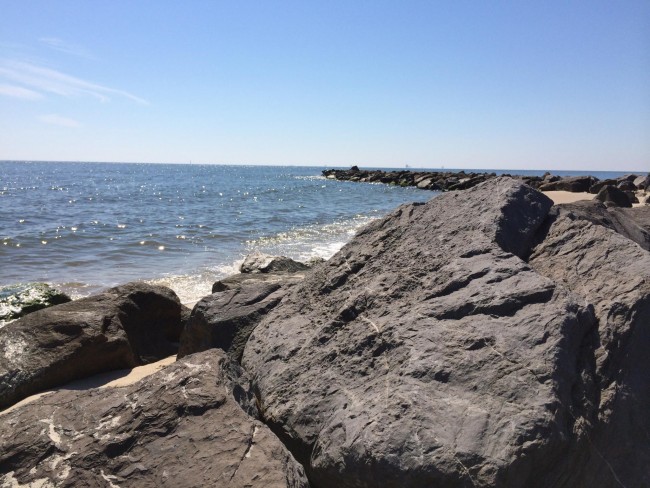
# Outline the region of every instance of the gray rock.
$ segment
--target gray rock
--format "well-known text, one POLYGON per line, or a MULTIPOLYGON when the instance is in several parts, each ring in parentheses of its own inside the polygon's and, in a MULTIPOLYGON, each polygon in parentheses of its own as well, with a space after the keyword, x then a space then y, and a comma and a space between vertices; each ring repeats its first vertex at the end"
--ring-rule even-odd
POLYGON ((602 188, 608 185, 617 186, 618 182, 618 180, 614 179, 604 179, 606 180, 602 180, 598 181, 592 185, 589 189, 589 193, 594 194, 598 194, 602 188))
POLYGON ((280 302, 288 288, 282 288, 279 283, 255 283, 245 284, 237 288, 215 293, 204 298, 196 304, 181 337, 178 358, 212 348, 219 348, 227 352, 233 360, 240 361, 247 340, 251 333, 262 317, 280 302))
POLYGON ((429 187, 432 183, 431 179, 425 178, 426 179, 422 179, 416 186, 420 189, 425 189, 429 187))
POLYGON ((531 269, 519 256, 527 256, 531 240, 553 204, 548 198, 524 184, 505 178, 495 178, 468 191, 447 193, 422 205, 404 205, 387 217, 370 224, 328 262, 308 275, 262 320, 249 339, 244 352, 243 365, 253 375, 263 417, 306 468, 313 484, 320 487, 499 486, 558 486, 585 442, 588 426, 595 412, 591 350, 584 345, 593 335, 593 311, 580 300, 531 269))
POLYGON ((642 176, 638 176, 633 182, 636 187, 636 188, 640 189, 647 190, 650 188, 650 174, 648 175, 642 176))
POLYGON ((57 290, 46 283, 28 283, 0 287, 0 327, 9 322, 27 314, 47 307, 71 301, 70 297, 66 294, 57 290))
POLYGON ((126 368, 160 359, 176 353, 181 305, 175 293, 166 287, 149 285, 142 283, 131 283, 110 289, 101 294, 54 306, 29 314, 0 329, 0 408, 8 406, 31 394, 97 373, 126 368))
POLYGON ((628 196, 625 192, 614 186, 610 185, 605 185, 598 193, 595 198, 597 200, 609 207, 632 207, 632 204, 628 196))
POLYGON ((617 187, 621 190, 625 192, 633 192, 637 189, 633 182, 628 180, 624 180, 619 183, 618 183, 617 187))
POLYGON ((257 252, 248 255, 245 259, 240 268, 240 273, 294 273, 307 270, 310 267, 285 256, 274 256, 257 252))
MULTIPOLYGON (((650 252, 611 228, 570 207, 561 206, 555 213, 541 243, 531 255, 530 264, 540 273, 563 285, 586 302, 593 304, 599 324, 598 346, 595 352, 597 378, 599 389, 598 417, 593 426, 586 452, 579 468, 567 474, 564 486, 632 487, 650 486, 650 380, 648 374, 650 364, 650 252)), ((645 209, 615 209, 614 215, 634 215, 635 211, 645 209)), ((636 219, 641 220, 643 216, 640 212, 636 219)))
POLYGON ((186 487, 209 486, 297 488, 308 486, 303 469, 268 428, 250 415, 256 415, 255 401, 246 376, 220 352, 211 352, 190 356, 129 387, 55 392, 0 416, 0 485, 5 486, 53 486, 186 487))
POLYGON ((618 178, 618 180, 619 182, 626 181, 632 182, 636 180, 638 177, 638 175, 634 174, 628 174, 618 178))
POLYGON ((543 184, 539 186, 539 191, 558 191, 581 192, 588 192, 589 190, 598 180, 591 176, 579 176, 575 177, 568 177, 552 182, 543 184))
POLYGON ((306 266, 301 265, 298 272, 287 271, 296 268, 292 265, 275 267, 273 271, 255 272, 253 266, 244 267, 248 271, 234 275, 215 282, 212 288, 212 295, 205 297, 196 304, 181 336, 181 343, 179 349, 179 357, 215 347, 227 351, 233 360, 240 362, 244 346, 250 334, 264 315, 279 303, 291 287, 302 281, 311 268, 323 264, 323 259, 312 259, 306 266))
POLYGON ((601 203, 596 201, 580 201, 575 203, 558 205, 552 211, 554 216, 561 211, 575 219, 580 219, 587 220, 595 224, 600 225, 615 231, 631 240, 635 242, 645 250, 650 251, 650 208, 639 207, 637 208, 630 208, 608 207, 601 203))
POLYGON ((234 290, 239 289, 243 286, 250 286, 263 283, 268 284, 276 284, 285 287, 291 286, 303 280, 306 274, 304 271, 297 273, 244 273, 236 274, 215 282, 212 287, 212 293, 228 290, 234 290))

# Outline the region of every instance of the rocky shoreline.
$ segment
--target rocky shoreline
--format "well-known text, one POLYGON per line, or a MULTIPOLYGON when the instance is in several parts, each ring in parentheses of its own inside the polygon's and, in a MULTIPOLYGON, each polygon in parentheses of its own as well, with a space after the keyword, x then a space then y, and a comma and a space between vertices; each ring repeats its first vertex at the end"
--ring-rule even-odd
MULTIPOLYGON (((447 191, 466 190, 486 181, 497 178, 497 173, 454 171, 414 171, 408 170, 398 171, 362 170, 354 165, 350 170, 332 169, 325 170, 321 173, 327 178, 336 180, 369 183, 381 183, 405 187, 416 187, 423 190, 440 191, 447 191)), ((593 176, 585 176, 563 177, 546 172, 543 176, 528 176, 505 174, 501 176, 514 178, 540 191, 552 191, 587 192, 596 195, 604 192, 600 201, 613 200, 608 194, 613 191, 618 199, 620 206, 628 206, 626 197, 630 204, 640 203, 635 192, 641 191, 646 192, 650 189, 650 175, 629 174, 615 179, 600 180, 593 176)))
MULTIPOLYGON (((650 376, 650 206, 626 208, 593 200, 558 206, 523 179, 466 174, 426 204, 408 204, 365 227, 329 261, 307 264, 255 254, 245 261, 240 274, 220 281, 191 311, 183 308, 173 290, 134 282, 97 295, 28 313, 0 329, 0 408, 6 408, 31 394, 51 388, 59 390, 0 413, 0 483, 4 486, 101 486, 420 487, 588 487, 650 486, 650 376), (95 373, 150 363, 175 352, 179 360, 134 384, 118 388, 66 390, 65 383, 95 373), (453 190, 454 185, 469 185, 465 191, 453 190)), ((567 191, 585 183, 561 179, 540 184, 567 191)), ((627 192, 621 183, 601 185, 627 192)))

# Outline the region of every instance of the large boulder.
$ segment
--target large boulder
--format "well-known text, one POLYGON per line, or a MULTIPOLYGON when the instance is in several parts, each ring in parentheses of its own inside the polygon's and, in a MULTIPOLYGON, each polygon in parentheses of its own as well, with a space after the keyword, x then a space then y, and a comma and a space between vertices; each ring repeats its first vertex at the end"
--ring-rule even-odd
POLYGON ((568 204, 559 205, 553 212, 553 216, 560 210, 570 218, 586 220, 598 225, 606 227, 630 239, 647 251, 650 251, 650 208, 645 207, 631 208, 608 207, 597 201, 580 201, 568 204))
POLYGON ((594 194, 598 194, 602 188, 608 185, 616 186, 618 184, 618 180, 614 179, 604 179, 606 180, 602 180, 598 181, 592 185, 589 189, 589 193, 594 194))
POLYGON ((204 298, 196 304, 182 334, 178 354, 178 358, 212 348, 219 348, 227 352, 234 361, 240 361, 247 340, 251 333, 262 317, 278 304, 286 293, 288 288, 276 283, 262 282, 245 283, 238 287, 215 293, 204 298))
POLYGON ((54 288, 46 283, 28 283, 26 284, 17 284, 0 287, 0 327, 13 320, 32 312, 55 305, 65 303, 71 301, 70 297, 66 294, 54 288))
MULTIPOLYGON (((599 336, 595 353, 598 390, 598 413, 581 467, 566 475, 564 486, 635 487, 650 486, 650 381, 648 374, 650 368, 650 254, 645 240, 645 249, 625 236, 628 225, 612 224, 604 219, 594 219, 593 214, 585 214, 584 208, 572 206, 559 206, 553 212, 548 227, 542 234, 541 241, 531 256, 530 263, 538 272, 563 285, 595 308, 599 336)), ((614 209, 620 223, 623 217, 645 209, 614 209)))
POLYGON ((270 430, 258 420, 254 396, 244 373, 229 362, 223 353, 210 352, 188 357, 131 386, 80 391, 63 390, 48 395, 0 416, 0 485, 5 486, 56 486, 185 487, 208 486, 299 488, 308 486, 303 469, 270 430))
POLYGON ((577 176, 575 177, 566 177, 554 182, 545 183, 539 186, 539 191, 557 191, 580 192, 588 192, 591 187, 599 180, 592 176, 577 176))
POLYGON ((587 347, 595 334, 592 308, 534 270, 521 257, 527 257, 533 237, 546 218, 553 202, 534 189, 508 178, 495 178, 470 190, 445 194, 424 204, 404 205, 384 219, 371 223, 330 260, 307 276, 255 328, 244 350, 243 365, 252 374, 263 417, 306 468, 313 484, 320 487, 501 486, 499 487, 556 486, 573 467, 586 441, 595 412, 596 394, 593 388, 593 349, 587 347))
POLYGON ((213 284, 212 295, 206 296, 195 305, 181 335, 179 357, 217 347, 226 351, 233 360, 240 361, 246 341, 263 316, 279 303, 291 287, 302 281, 307 273, 312 267, 322 263, 322 260, 314 260, 308 264, 299 263, 289 258, 253 253, 248 256, 240 268, 242 272, 217 281, 213 284))
POLYGON ((176 353, 180 324, 181 304, 175 293, 166 287, 137 283, 131 283, 104 291, 100 294, 33 312, 0 329, 0 408, 8 406, 31 394, 97 373, 131 367, 163 358, 176 353))
POLYGON ((648 190, 650 187, 650 174, 643 176, 638 176, 633 182, 637 189, 648 190))
POLYGON ((598 193, 595 198, 597 200, 609 207, 618 207, 629 208, 633 206, 628 195, 622 190, 612 185, 605 185, 598 193))
POLYGON ((619 183, 618 182, 617 188, 625 192, 633 192, 637 189, 633 182, 628 180, 624 180, 619 183))

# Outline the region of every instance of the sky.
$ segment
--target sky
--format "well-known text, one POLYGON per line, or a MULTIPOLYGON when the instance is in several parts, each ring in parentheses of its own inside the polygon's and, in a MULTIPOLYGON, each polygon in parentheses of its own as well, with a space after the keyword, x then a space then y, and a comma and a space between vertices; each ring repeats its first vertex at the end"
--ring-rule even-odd
POLYGON ((0 160, 43 160, 241 164, 415 167, 650 171, 650 0, 531 1, 426 1, 394 0, 297 1, 37 0, 0 0, 0 160))

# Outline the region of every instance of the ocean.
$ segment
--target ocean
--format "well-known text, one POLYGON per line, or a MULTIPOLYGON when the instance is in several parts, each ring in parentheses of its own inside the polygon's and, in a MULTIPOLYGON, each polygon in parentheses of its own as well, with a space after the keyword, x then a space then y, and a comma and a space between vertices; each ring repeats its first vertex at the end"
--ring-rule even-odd
MULTIPOLYGON (((166 285, 174 289, 184 303, 191 303, 210 293, 213 281, 237 272, 244 257, 255 250, 305 261, 314 257, 329 258, 365 224, 384 215, 402 203, 427 200, 436 196, 435 192, 377 184, 364 184, 327 180, 321 176, 322 167, 295 167, 113 163, 22 162, 4 161, 0 163, 0 285, 40 281, 47 282, 77 298, 136 279, 166 285)), ((624 173, 555 172, 553 174, 592 174, 600 178, 615 177, 624 173)), ((545 171, 507 171, 513 174, 541 174, 545 171)))

